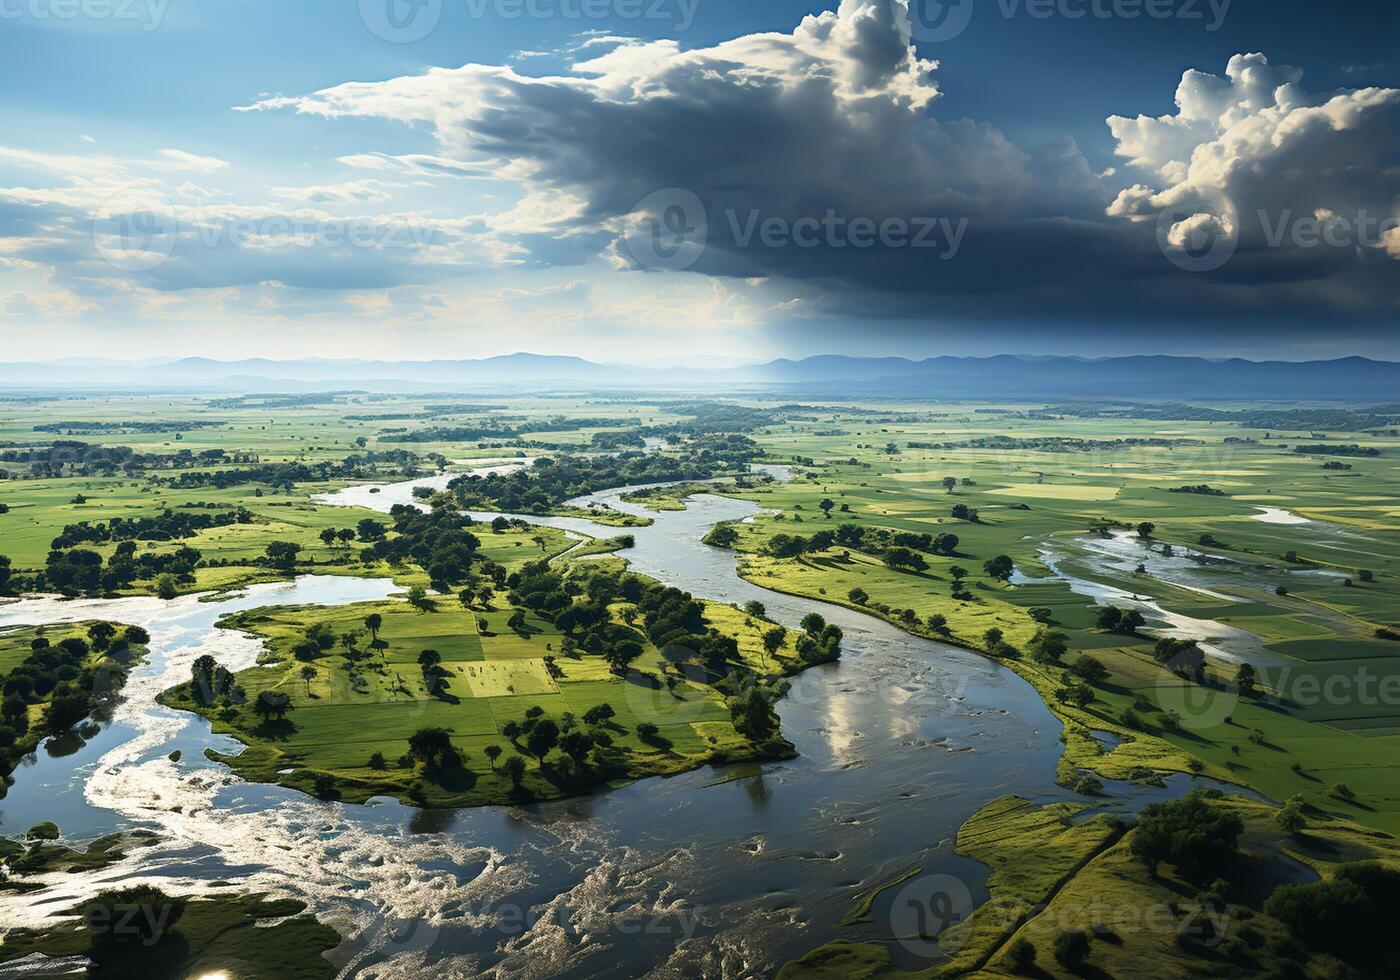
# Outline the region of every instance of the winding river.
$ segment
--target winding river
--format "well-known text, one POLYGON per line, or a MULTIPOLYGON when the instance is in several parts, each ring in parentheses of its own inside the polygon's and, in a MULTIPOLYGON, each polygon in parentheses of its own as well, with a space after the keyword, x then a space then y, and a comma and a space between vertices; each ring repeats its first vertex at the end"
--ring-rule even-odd
MULTIPOLYGON (((204 748, 237 752, 237 742, 211 734, 204 720, 157 706, 157 693, 187 677, 192 660, 207 651, 234 668, 253 663, 260 646, 251 636, 213 626, 222 613, 261 606, 382 599, 395 591, 389 581, 321 576, 249 588, 230 598, 72 600, 30 598, 0 606, 0 626, 105 618, 142 625, 152 633, 151 657, 130 677, 125 699, 87 744, 47 744, 0 803, 0 834, 16 835, 39 820, 56 820, 71 840, 138 826, 156 830, 164 840, 97 874, 55 876, 41 894, 0 897, 0 922, 33 925, 110 882, 147 878, 179 892, 234 886, 298 896, 349 937, 333 955, 344 976, 385 978, 416 975, 525 977, 642 975, 743 977, 762 974, 828 940, 860 891, 913 867, 962 882, 973 902, 984 896, 985 867, 952 852, 956 828, 982 804, 1010 792, 1041 800, 1066 798, 1054 784, 1060 725, 1029 685, 1008 670, 971 653, 920 638, 852 610, 760 589, 736 576, 733 553, 704 546, 699 539, 715 522, 752 518, 756 504, 707 494, 691 497, 685 510, 653 513, 621 501, 624 487, 579 499, 654 518, 650 527, 627 529, 637 544, 625 554, 636 570, 706 598, 729 602, 762 601, 771 617, 790 626, 814 610, 845 629, 843 660, 802 674, 779 706, 783 731, 800 753, 791 761, 709 768, 577 799, 529 806, 422 812, 388 800, 358 806, 318 801, 279 787, 245 783, 203 757, 204 748)), ((381 487, 378 494, 356 486, 322 500, 381 509, 412 500, 412 487, 445 482, 438 478, 381 487)), ((892 895, 875 902, 869 925, 839 930, 847 938, 890 939, 892 895)), ((620 530, 575 518, 526 518, 580 534, 614 536, 620 530)), ((1156 791, 1133 787, 1118 804, 1127 807, 1156 791)))

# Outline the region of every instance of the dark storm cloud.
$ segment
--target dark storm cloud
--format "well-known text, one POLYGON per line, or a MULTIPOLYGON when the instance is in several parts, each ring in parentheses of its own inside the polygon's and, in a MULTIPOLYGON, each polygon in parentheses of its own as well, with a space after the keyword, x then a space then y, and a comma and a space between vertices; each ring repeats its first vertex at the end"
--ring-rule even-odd
POLYGON ((790 34, 751 34, 703 50, 683 51, 673 42, 623 44, 565 77, 530 78, 505 67, 471 65, 376 83, 350 83, 300 98, 268 100, 259 107, 429 122, 448 156, 501 161, 507 176, 569 196, 578 208, 558 221, 553 261, 594 248, 598 228, 614 232, 609 254, 620 268, 681 268, 717 276, 762 278, 791 287, 791 315, 922 316, 1146 316, 1208 312, 1218 320, 1312 316, 1380 318, 1397 311, 1400 238, 1395 232, 1400 92, 1378 88, 1309 94, 1297 69, 1270 65, 1263 55, 1237 55, 1221 75, 1192 71, 1181 80, 1174 115, 1108 120, 1125 166, 1120 174, 1096 175, 1071 142, 1025 150, 985 123, 938 119, 935 63, 917 57, 903 6, 881 0, 843 0, 838 10, 808 17, 790 34), (666 232, 673 218, 682 238, 703 225, 704 251, 649 254, 646 239, 666 232), (856 224, 881 230, 872 243, 855 241, 856 224), (892 221, 906 233, 884 235, 892 221))

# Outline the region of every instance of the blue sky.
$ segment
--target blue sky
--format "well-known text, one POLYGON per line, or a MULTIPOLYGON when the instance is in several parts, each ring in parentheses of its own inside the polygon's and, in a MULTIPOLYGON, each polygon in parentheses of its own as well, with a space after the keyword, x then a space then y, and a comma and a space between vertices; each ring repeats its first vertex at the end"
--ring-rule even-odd
POLYGON ((1242 0, 968 0, 946 7, 920 0, 911 22, 904 0, 815 3, 676 0, 0 0, 0 323, 13 358, 84 354, 475 356, 523 349, 637 360, 822 353, 1173 352, 1295 357, 1358 353, 1400 357, 1394 330, 1400 211, 1400 17, 1394 4, 1242 0), (652 250, 677 216, 684 250, 652 250), (945 39, 930 24, 966 16, 966 27, 945 39), (862 220, 879 230, 870 246, 849 236, 862 220), (1176 105, 1177 86, 1188 68, 1203 73, 1176 105), (1226 240, 1224 261, 1200 251, 1226 240), (911 246, 923 227, 934 249, 911 246), (1313 219, 1328 241, 1310 245, 1313 219))

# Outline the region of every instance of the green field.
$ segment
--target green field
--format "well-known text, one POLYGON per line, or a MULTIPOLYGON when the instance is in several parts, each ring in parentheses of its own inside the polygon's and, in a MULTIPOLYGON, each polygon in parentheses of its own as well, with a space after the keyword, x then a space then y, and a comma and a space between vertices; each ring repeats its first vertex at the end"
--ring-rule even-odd
MULTIPOLYGON (((1163 406, 1048 406, 903 401, 800 404, 744 397, 691 405, 640 397, 403 396, 349 393, 301 402, 142 396, 8 402, 0 418, 0 452, 25 453, 63 439, 154 454, 155 464, 125 472, 72 462, 51 473, 0 459, 0 536, 14 582, 45 573, 53 538, 75 522, 247 509, 252 519, 170 540, 139 540, 135 555, 168 556, 193 547, 199 559, 173 591, 221 589, 308 572, 384 576, 421 588, 432 579, 419 560, 367 560, 361 540, 323 544, 319 534, 386 516, 317 502, 314 496, 351 484, 467 470, 473 460, 600 453, 607 440, 651 438, 675 455, 719 432, 752 441, 748 458, 792 466, 791 480, 742 487, 720 480, 630 498, 661 514, 700 488, 753 500, 763 513, 732 528, 739 574, 773 589, 860 608, 912 632, 995 656, 1033 685, 1065 726, 1060 781, 1072 787, 1085 775, 1154 782, 1171 773, 1196 772, 1306 807, 1313 842, 1280 839, 1264 806, 1237 802, 1250 829, 1245 850, 1265 863, 1281 852, 1322 871, 1357 856, 1396 861, 1388 837, 1400 827, 1400 443, 1394 428, 1348 429, 1334 406, 1213 404, 1215 421, 1173 417, 1163 406), (1202 676, 1176 674, 1153 658, 1166 621, 1205 650, 1202 676), (322 477, 202 485, 199 474, 269 464, 322 468, 322 477), (1101 603, 1146 609, 1148 625, 1123 633, 1099 625, 1101 603), (1034 651, 1045 629, 1064 635, 1065 653, 1043 658, 1034 651), (270 564, 265 553, 277 541, 302 546, 292 564, 270 564), (1295 451, 1296 445, 1374 448, 1376 456, 1295 451), (1236 689, 1239 659, 1257 668, 1253 690, 1236 689), (175 455, 182 450, 238 455, 236 463, 175 455), (129 421, 126 429, 84 430, 82 422, 129 421), (1008 578, 994 568, 1003 555, 1016 573, 1008 578), (62 419, 72 432, 38 432, 62 419), (1117 736, 1107 751, 1093 732, 1117 736)), ((268 639, 262 664, 237 676, 244 700, 196 706, 187 687, 166 695, 249 745, 225 761, 244 776, 354 801, 384 794, 431 806, 553 798, 760 751, 733 724, 734 693, 712 679, 682 678, 638 629, 642 650, 625 678, 553 621, 556 615, 514 601, 508 584, 465 609, 454 595, 427 596, 427 612, 406 603, 253 611, 228 623, 268 639), (590 782, 504 731, 537 707, 536 717, 610 742, 590 782), (381 645, 334 645, 309 659, 294 651, 320 623, 335 637, 357 630, 371 611, 382 615, 381 645), (409 739, 424 728, 444 728, 461 766, 435 766, 408 756, 409 739), (286 698, 285 718, 263 718, 253 710, 264 691, 286 698), (425 649, 442 658, 433 682, 417 662, 425 649), (613 718, 586 724, 582 715, 606 702, 613 718), (517 758, 524 768, 518 788, 504 771, 517 758)), ((1132 836, 1102 820, 1073 821, 1078 803, 1047 809, 1017 801, 979 813, 959 837, 959 849, 991 867, 993 902, 1028 904, 1012 931, 980 912, 945 971, 1005 975, 1013 937, 1045 950, 1085 896, 1106 895, 1125 908, 1150 907, 1183 883, 1143 876, 1122 851, 1132 836)), ((569 577, 624 541, 576 542, 550 529, 476 527, 477 561, 499 566, 508 578, 544 558, 569 577)), ((706 627, 738 642, 729 671, 770 681, 800 667, 790 637, 772 661, 761 650, 762 622, 711 602, 706 627)), ((1193 976, 1202 954, 1144 933, 1089 964, 1193 976)), ((790 969, 827 975, 874 975, 888 968, 881 947, 855 941, 822 948, 790 969)), ((1264 921, 1250 971, 1273 970, 1288 941, 1264 921)), ((863 920, 897 882, 853 896, 852 923, 863 920)), ((612 644, 635 630, 617 603, 604 626, 612 644)), ((1344 970, 1334 960, 1299 952, 1319 976, 1344 970)), ((116 591, 150 593, 161 587, 153 575, 116 591)), ((110 562, 116 543, 86 545, 110 562)), ((1239 899, 1258 916, 1259 894, 1239 899)))
MULTIPOLYGON (((607 732, 623 763, 620 779, 682 771, 710 761, 754 758, 756 748, 735 730, 723 695, 699 679, 681 677, 639 633, 645 651, 624 677, 613 674, 600 656, 562 654, 564 636, 550 623, 528 613, 517 630, 507 624, 517 610, 507 607, 463 610, 454 600, 425 613, 401 602, 368 603, 328 609, 288 607, 236 615, 223 623, 269 639, 262 665, 236 675, 248 698, 243 706, 199 708, 216 727, 248 743, 251 750, 226 760, 244 777, 308 789, 319 775, 333 776, 335 792, 346 800, 387 794, 437 807, 563 796, 578 789, 502 732, 534 706, 560 726, 607 732), (380 614, 379 645, 348 652, 341 647, 307 664, 291 653, 310 624, 327 624, 336 636, 362 627, 368 615, 380 614), (413 765, 404 760, 410 736, 428 726, 447 728, 463 765, 440 770, 413 765), (250 705, 266 690, 288 695, 292 708, 284 721, 259 719, 250 705), (427 648, 440 653, 446 688, 430 691, 417 660, 427 648), (529 770, 517 790, 502 772, 511 756, 519 757, 529 770), (581 719, 600 703, 614 711, 605 724, 589 725, 581 719), (642 721, 657 725, 658 735, 644 741, 636 731, 642 721), (489 744, 503 749, 494 763, 484 752, 489 744), (370 766, 376 752, 388 763, 383 770, 370 766), (545 657, 553 657, 558 675, 547 670, 545 657)), ((740 639, 741 665, 757 670, 780 669, 796 661, 791 636, 771 660, 762 650, 761 633, 770 625, 724 605, 710 604, 706 614, 710 625, 740 639)), ((191 710, 197 708, 187 687, 167 693, 165 703, 191 710)), ((621 607, 614 610, 614 625, 625 628, 621 607)))

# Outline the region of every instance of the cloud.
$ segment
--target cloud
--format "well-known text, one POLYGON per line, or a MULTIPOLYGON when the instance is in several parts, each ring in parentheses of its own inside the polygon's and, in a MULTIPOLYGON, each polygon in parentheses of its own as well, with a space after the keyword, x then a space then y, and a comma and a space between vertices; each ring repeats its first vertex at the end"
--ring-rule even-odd
POLYGON ((152 169, 209 173, 213 173, 229 169, 232 165, 228 162, 218 158, 199 155, 176 149, 163 149, 159 151, 159 159, 151 163, 152 169))
POLYGON ((553 264, 584 261, 598 248, 619 269, 639 268, 627 236, 660 220, 638 203, 669 187, 694 195, 703 207, 706 248, 687 268, 693 273, 785 283, 793 315, 926 318, 930 315, 1171 316, 1205 311, 1222 316, 1394 311, 1398 299, 1389 261, 1398 235, 1362 247, 1303 250, 1269 243, 1253 214, 1395 214, 1397 134, 1395 90, 1359 89, 1312 96, 1301 88, 1302 71, 1249 54, 1232 59, 1223 78, 1193 69, 1181 78, 1174 115, 1107 120, 1124 167, 1094 169, 1070 138, 1022 148, 986 122, 940 117, 937 63, 917 55, 904 5, 883 0, 843 0, 837 9, 805 17, 790 33, 766 31, 687 51, 677 41, 589 37, 566 74, 529 78, 506 66, 471 64, 371 82, 351 82, 301 96, 266 98, 248 109, 288 109, 329 118, 368 117, 431 127, 443 157, 520 183, 523 197, 506 212, 481 217, 500 254, 553 264), (936 219, 966 231, 952 250, 950 235, 936 248, 767 245, 746 231, 771 218, 786 227, 832 214, 843 222, 936 219), (1211 230, 1240 238, 1238 250, 1223 268, 1185 272, 1169 253, 1211 230), (1238 206, 1239 225, 1203 207, 1209 187, 1221 188, 1238 206), (1185 212, 1158 241, 1156 217, 1176 207, 1185 212))
POLYGON ((1180 247, 1205 230, 1229 237, 1236 252, 1221 278, 1234 284, 1269 285, 1282 303, 1306 301, 1309 290, 1350 309, 1395 307, 1398 269, 1381 259, 1398 257, 1389 249, 1400 210, 1400 90, 1370 87, 1312 94, 1303 87, 1301 69, 1272 63, 1261 53, 1232 56, 1223 77, 1192 70, 1184 73, 1176 94, 1177 113, 1162 116, 1110 117, 1108 125, 1117 142, 1116 152, 1146 176, 1144 181, 1122 190, 1107 211, 1114 217, 1162 219, 1167 240, 1180 247))
POLYGON ((271 191, 273 196, 306 204, 332 204, 377 203, 390 200, 393 196, 380 181, 363 180, 336 184, 299 187, 274 187, 271 191))

